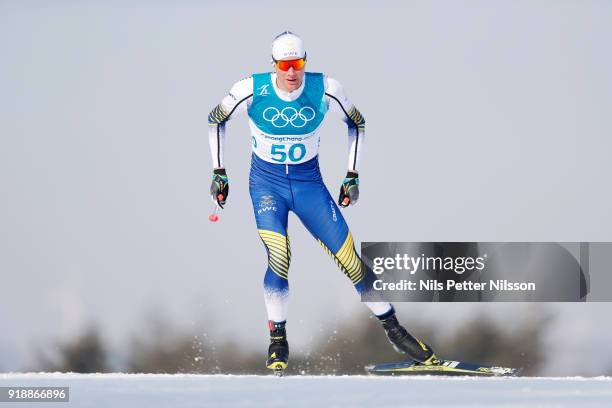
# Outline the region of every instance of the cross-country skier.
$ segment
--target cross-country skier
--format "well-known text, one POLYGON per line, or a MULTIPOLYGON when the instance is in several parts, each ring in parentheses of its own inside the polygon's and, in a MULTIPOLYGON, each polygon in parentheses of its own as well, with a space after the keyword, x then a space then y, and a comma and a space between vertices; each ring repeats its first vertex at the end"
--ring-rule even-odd
MULTIPOLYGON (((268 353, 267 367, 274 370, 283 370, 287 367, 289 352, 286 330, 288 293, 288 276, 291 254, 289 237, 287 231, 288 211, 294 212, 349 279, 360 294, 366 290, 364 280, 372 271, 362 268, 359 256, 355 251, 353 238, 342 215, 323 182, 318 163, 319 129, 328 110, 336 112, 348 126, 349 153, 347 174, 340 188, 338 203, 341 207, 356 204, 359 196, 359 180, 358 169, 365 131, 365 118, 348 99, 338 81, 319 73, 305 72, 306 54, 302 40, 294 33, 287 31, 277 36, 272 42, 272 60, 274 72, 255 74, 236 83, 222 101, 209 115, 209 138, 214 168, 211 189, 212 198, 222 209, 228 197, 228 179, 223 160, 225 123, 239 113, 248 112, 253 154, 250 173, 249 186, 258 232, 267 252, 268 264, 264 280, 264 294, 271 340, 268 353)), ((389 340, 398 351, 406 353, 413 360, 426 364, 433 364, 437 360, 430 347, 412 336, 398 323, 393 306, 386 302, 365 302, 371 311, 380 320, 389 340)))

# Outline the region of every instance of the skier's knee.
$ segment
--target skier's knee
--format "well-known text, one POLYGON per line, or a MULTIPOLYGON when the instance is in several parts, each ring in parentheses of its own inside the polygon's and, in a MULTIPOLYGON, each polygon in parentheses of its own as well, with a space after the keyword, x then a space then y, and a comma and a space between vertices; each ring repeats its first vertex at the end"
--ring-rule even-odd
POLYGON ((288 236, 274 231, 260 229, 258 232, 264 243, 268 254, 268 272, 271 272, 281 278, 287 280, 291 254, 290 243, 288 236))

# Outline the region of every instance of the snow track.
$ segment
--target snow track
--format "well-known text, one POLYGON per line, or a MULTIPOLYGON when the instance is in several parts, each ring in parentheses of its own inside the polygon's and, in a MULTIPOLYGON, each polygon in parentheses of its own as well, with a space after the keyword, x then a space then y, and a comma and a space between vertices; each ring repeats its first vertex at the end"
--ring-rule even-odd
MULTIPOLYGON (((270 376, 118 374, 84 374, 29 373, 25 374, 0 374, 0 386, 70 386, 70 403, 52 403, 53 407, 113 408, 202 407, 275 407, 284 408, 307 407, 374 407, 378 408, 397 407, 517 407, 612 407, 612 377, 582 378, 488 378, 442 377, 300 376, 277 378, 270 376)), ((0 407, 5 406, 41 406, 36 403, 0 403, 0 407)))

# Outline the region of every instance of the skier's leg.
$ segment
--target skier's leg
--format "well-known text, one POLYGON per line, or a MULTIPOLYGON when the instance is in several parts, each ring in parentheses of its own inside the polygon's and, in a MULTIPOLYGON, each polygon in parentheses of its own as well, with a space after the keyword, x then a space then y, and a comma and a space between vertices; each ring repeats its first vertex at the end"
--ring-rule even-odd
POLYGON ((288 281, 288 274, 291 254, 289 238, 287 232, 288 209, 285 198, 282 194, 272 188, 264 188, 265 184, 260 182, 250 186, 250 190, 258 232, 267 252, 268 264, 264 278, 264 297, 268 318, 268 325, 270 332, 270 339, 266 367, 279 373, 286 368, 288 362, 289 350, 285 328, 289 290, 288 281))
MULTIPOLYGON (((292 189, 294 193, 294 211, 308 230, 332 258, 342 271, 351 281, 358 293, 362 295, 366 289, 365 282, 371 279, 372 271, 368 268, 363 269, 361 260, 355 249, 353 238, 346 222, 335 202, 322 182, 302 182, 300 183, 292 183, 292 189)), ((390 303, 381 301, 364 302, 375 316, 384 318, 390 316, 393 310, 390 303)))
MULTIPOLYGON (((368 268, 363 268, 362 263, 355 249, 352 236, 340 211, 325 186, 321 183, 306 183, 292 184, 292 189, 294 193, 295 213, 345 274, 351 280, 359 294, 363 294, 366 289, 365 282, 371 282, 373 272, 368 268)), ((389 302, 364 302, 378 318, 381 322, 389 340, 397 351, 405 353, 412 359, 425 364, 435 363, 436 359, 432 349, 426 344, 410 335, 404 327, 400 325, 395 315, 395 311, 389 302)))
POLYGON ((259 235, 265 247, 268 258, 268 263, 264 279, 264 296, 268 318, 268 320, 276 323, 285 322, 287 315, 287 302, 289 293, 288 276, 291 254, 289 238, 287 234, 288 208, 283 197, 272 189, 257 189, 251 188, 250 192, 259 235))

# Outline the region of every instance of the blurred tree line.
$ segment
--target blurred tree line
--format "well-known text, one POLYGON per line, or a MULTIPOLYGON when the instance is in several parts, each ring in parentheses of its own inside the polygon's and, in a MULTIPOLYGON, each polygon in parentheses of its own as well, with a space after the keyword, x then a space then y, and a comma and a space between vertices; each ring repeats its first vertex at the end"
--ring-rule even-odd
MULTIPOLYGON (((148 323, 148 329, 133 337, 124 353, 125 359, 120 371, 132 373, 148 373, 265 374, 269 371, 264 366, 266 348, 254 351, 236 342, 239 338, 225 338, 221 335, 214 336, 210 333, 189 333, 179 330, 163 319, 159 318, 148 323)), ((547 315, 533 312, 520 324, 509 328, 501 321, 479 314, 447 335, 438 334, 435 322, 430 322, 425 326, 409 319, 401 320, 410 332, 434 346, 438 355, 444 358, 486 364, 519 367, 524 367, 524 375, 538 375, 544 363, 544 334, 551 319, 547 315)), ((306 374, 310 375, 329 374, 364 374, 364 366, 374 363, 401 361, 403 356, 393 350, 377 320, 364 314, 332 330, 317 340, 311 351, 301 354, 292 349, 288 374, 306 374)), ((76 372, 83 373, 119 371, 109 362, 109 348, 105 344, 99 328, 91 326, 73 340, 57 344, 53 356, 38 352, 38 367, 43 371, 76 372)), ((289 326, 289 341, 291 346, 291 332, 289 326)))

